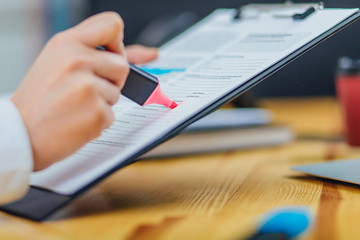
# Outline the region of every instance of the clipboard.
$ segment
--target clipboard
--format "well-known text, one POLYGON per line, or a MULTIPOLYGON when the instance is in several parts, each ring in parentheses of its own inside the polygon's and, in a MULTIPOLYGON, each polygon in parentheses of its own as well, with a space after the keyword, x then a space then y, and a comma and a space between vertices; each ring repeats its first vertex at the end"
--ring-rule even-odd
MULTIPOLYGON (((160 127, 159 134, 152 137, 142 143, 141 147, 136 146, 132 148, 125 146, 123 154, 119 153, 107 161, 98 166, 92 161, 82 164, 69 160, 84 159, 89 149, 81 150, 76 154, 65 160, 34 176, 30 190, 23 199, 7 205, 1 206, 0 210, 18 216, 38 221, 43 221, 70 202, 116 171, 138 160, 141 155, 181 132, 187 126, 210 113, 237 96, 254 86, 304 53, 350 24, 359 19, 360 13, 358 9, 315 9, 308 11, 312 5, 306 5, 305 11, 293 3, 285 7, 281 4, 283 10, 300 9, 288 16, 279 17, 269 15, 267 11, 259 10, 256 17, 237 17, 239 11, 232 9, 218 9, 200 22, 176 38, 161 47, 160 59, 148 65, 142 66, 143 69, 160 76, 160 80, 167 78, 168 84, 163 88, 165 92, 181 92, 179 87, 172 88, 172 78, 177 79, 176 85, 181 86, 183 80, 192 79, 193 89, 198 88, 197 82, 203 81, 205 77, 214 84, 232 80, 235 82, 227 84, 222 91, 215 88, 213 95, 207 99, 207 93, 193 92, 185 95, 183 103, 172 112, 154 107, 142 108, 133 106, 122 97, 119 104, 119 108, 125 104, 125 109, 118 112, 136 115, 138 111, 157 111, 161 113, 156 121, 149 121, 146 126, 140 126, 136 133, 142 134, 142 130, 155 126, 158 119, 163 119, 173 121, 165 130, 160 127), (201 53, 196 61, 196 57, 187 59, 186 48, 189 55, 210 45, 196 43, 196 37, 202 37, 215 28, 219 31, 223 31, 229 28, 229 35, 224 36, 225 32, 212 43, 217 49, 213 55, 201 53), (245 65, 264 55, 269 56, 270 60, 263 64, 259 63, 255 70, 245 73, 245 68, 234 68, 228 71, 226 61, 235 60, 245 65), (50 177, 59 170, 68 163, 75 164, 78 168, 67 168, 69 177, 72 171, 84 169, 82 173, 84 177, 75 175, 58 182, 50 177), (175 66, 171 66, 171 62, 175 55, 184 57, 184 61, 175 66), (278 28, 280 24, 286 31, 271 33, 271 27, 278 28), (208 69, 208 74, 196 76, 197 71, 202 68, 208 69), (265 25, 268 32, 264 34, 255 27, 265 25), (223 75, 216 74, 218 65, 224 66, 223 75), (160 63, 165 64, 169 69, 156 68, 160 63), (96 165, 96 169, 86 168, 88 163, 96 165), (299 20, 294 18, 294 14, 303 14, 299 20), (188 64, 189 68, 181 68, 188 64), (229 38, 238 35, 236 39, 229 38), (131 114, 126 111, 131 108, 131 114), (241 70, 242 74, 235 75, 241 70), (238 56, 233 52, 238 51, 238 56), (224 45, 226 41, 230 43, 224 45)), ((110 144, 110 142, 97 140, 93 145, 110 144)), ((277 10, 279 5, 270 5, 271 10, 277 10)), ((211 36, 220 36, 217 32, 211 36)), ((120 114, 119 119, 121 120, 124 114, 120 114)), ((108 152, 101 152, 104 156, 108 152)), ((119 146, 110 146, 114 149, 119 146)))

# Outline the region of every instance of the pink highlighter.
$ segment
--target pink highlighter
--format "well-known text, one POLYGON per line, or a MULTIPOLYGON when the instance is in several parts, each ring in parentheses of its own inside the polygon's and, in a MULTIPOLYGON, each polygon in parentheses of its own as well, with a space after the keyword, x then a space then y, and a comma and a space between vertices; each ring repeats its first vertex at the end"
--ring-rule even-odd
POLYGON ((131 100, 135 102, 141 106, 145 106, 151 104, 159 104, 171 109, 176 108, 178 104, 174 101, 168 97, 167 97, 165 93, 161 90, 160 85, 158 78, 154 76, 131 64, 130 64, 130 71, 125 84, 121 92, 125 96, 131 100))
MULTIPOLYGON (((173 109, 179 105, 171 99, 161 90, 160 85, 158 78, 146 72, 132 64, 129 64, 130 68, 130 71, 124 86, 121 93, 128 98, 141 106, 145 106, 151 104, 159 104, 169 108, 173 109)), ((95 49, 103 51, 108 51, 104 46, 99 46, 95 49)))

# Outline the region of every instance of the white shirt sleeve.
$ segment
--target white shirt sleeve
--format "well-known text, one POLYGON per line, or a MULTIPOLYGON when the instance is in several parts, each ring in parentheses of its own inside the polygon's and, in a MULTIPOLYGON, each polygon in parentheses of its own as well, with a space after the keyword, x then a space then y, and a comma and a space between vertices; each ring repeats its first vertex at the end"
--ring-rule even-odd
POLYGON ((24 195, 27 191, 29 187, 29 177, 33 167, 33 157, 32 150, 27 130, 17 109, 11 101, 7 99, 0 99, 0 204, 4 204, 16 200, 24 195))

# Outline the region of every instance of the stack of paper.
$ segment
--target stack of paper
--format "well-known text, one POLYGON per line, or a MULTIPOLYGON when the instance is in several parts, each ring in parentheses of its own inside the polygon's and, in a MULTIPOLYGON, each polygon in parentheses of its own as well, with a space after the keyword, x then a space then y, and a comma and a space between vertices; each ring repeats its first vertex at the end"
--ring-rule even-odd
POLYGON ((140 158, 151 158, 173 156, 192 154, 241 149, 278 145, 291 142, 295 137, 293 132, 288 126, 282 125, 276 125, 271 123, 271 114, 268 110, 260 109, 251 108, 247 109, 221 109, 194 123, 184 130, 183 133, 157 147, 140 158))

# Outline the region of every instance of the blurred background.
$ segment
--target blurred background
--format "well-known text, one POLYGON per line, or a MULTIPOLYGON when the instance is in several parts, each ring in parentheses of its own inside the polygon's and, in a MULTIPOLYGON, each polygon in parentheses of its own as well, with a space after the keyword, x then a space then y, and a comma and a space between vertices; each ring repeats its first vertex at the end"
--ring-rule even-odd
MULTIPOLYGON (((120 13, 126 23, 125 34, 125 44, 139 43, 150 46, 159 46, 201 19, 217 8, 235 8, 247 3, 274 2, 284 2, 277 1, 213 0, 174 0, 170 1, 162 0, 63 0, 2 0, 0 4, 0 90, 0 94, 14 91, 41 49, 48 39, 57 32, 72 26, 89 16, 99 12, 111 10, 120 13)), ((334 76, 336 63, 339 56, 349 56, 353 58, 360 58, 360 20, 315 48, 268 78, 268 79, 254 88, 251 92, 256 96, 262 97, 279 96, 315 96, 334 95, 334 76)), ((324 0, 325 6, 330 7, 360 7, 360 0, 324 0)), ((293 1, 297 2, 309 2, 307 1, 293 1)))

